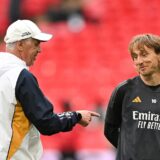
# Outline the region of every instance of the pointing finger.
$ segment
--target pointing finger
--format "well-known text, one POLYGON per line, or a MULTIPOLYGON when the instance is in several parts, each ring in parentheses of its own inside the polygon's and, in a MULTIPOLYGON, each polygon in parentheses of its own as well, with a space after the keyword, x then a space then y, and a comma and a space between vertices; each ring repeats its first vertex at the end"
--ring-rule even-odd
POLYGON ((91 116, 100 117, 100 114, 96 112, 90 112, 91 114, 91 116))

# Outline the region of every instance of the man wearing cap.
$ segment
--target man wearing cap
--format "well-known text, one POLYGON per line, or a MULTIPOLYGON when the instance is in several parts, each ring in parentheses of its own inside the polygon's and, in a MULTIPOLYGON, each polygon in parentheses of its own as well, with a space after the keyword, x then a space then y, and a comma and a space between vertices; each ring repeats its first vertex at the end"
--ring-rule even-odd
POLYGON ((93 116, 100 116, 97 113, 90 111, 85 110, 64 112, 65 113, 57 114, 53 112, 53 105, 49 102, 40 89, 36 78, 28 69, 29 66, 33 65, 37 55, 41 51, 40 47, 40 43, 50 40, 53 36, 51 34, 43 33, 41 31, 36 24, 29 20, 17 20, 8 27, 6 35, 4 39, 6 46, 6 52, 1 52, 0 55, 0 128, 1 132, 0 137, 0 160, 40 160, 43 151, 40 139, 40 133, 46 135, 51 135, 56 133, 61 132, 71 131, 72 129, 77 123, 85 127, 89 124, 93 116))

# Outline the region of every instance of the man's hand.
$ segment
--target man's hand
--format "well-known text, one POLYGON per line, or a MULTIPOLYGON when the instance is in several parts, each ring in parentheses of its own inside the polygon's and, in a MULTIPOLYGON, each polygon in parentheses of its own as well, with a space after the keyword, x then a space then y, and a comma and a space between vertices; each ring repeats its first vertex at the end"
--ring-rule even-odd
POLYGON ((91 122, 92 118, 92 116, 99 117, 100 117, 100 114, 92 111, 84 110, 79 110, 81 111, 76 111, 76 112, 81 114, 82 116, 81 120, 78 122, 81 126, 85 127, 91 122))

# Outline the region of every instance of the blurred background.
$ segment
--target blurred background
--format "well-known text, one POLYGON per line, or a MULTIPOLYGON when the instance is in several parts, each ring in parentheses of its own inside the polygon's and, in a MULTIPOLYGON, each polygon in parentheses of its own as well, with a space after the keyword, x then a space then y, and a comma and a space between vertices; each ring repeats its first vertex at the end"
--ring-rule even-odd
POLYGON ((104 122, 104 118, 109 98, 115 86, 122 81, 136 75, 132 61, 128 52, 128 43, 134 35, 144 33, 150 33, 159 34, 160 30, 160 0, 69 0, 1 0, 0 11, 0 50, 4 52, 4 44, 3 39, 7 26, 12 22, 18 19, 29 19, 35 21, 43 31, 52 33, 54 37, 51 41, 42 44, 42 51, 31 70, 39 80, 39 84, 45 94, 55 106, 55 113, 71 110, 86 109, 99 112, 102 116, 98 119, 93 119, 92 123, 87 128, 83 128, 77 125, 72 132, 58 134, 51 136, 41 136, 44 148, 44 154, 41 160, 114 160, 115 156, 115 150, 112 146, 106 139, 103 134, 104 122))

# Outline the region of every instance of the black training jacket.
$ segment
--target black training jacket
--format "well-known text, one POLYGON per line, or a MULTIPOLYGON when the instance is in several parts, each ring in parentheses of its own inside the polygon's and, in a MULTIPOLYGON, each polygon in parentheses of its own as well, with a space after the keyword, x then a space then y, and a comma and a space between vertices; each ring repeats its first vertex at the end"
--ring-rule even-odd
POLYGON ((145 85, 139 76, 138 76, 124 82, 117 86, 113 92, 109 102, 106 114, 105 123, 104 134, 108 139, 117 149, 117 153, 116 160, 160 160, 160 85, 156 86, 149 86, 145 85))

